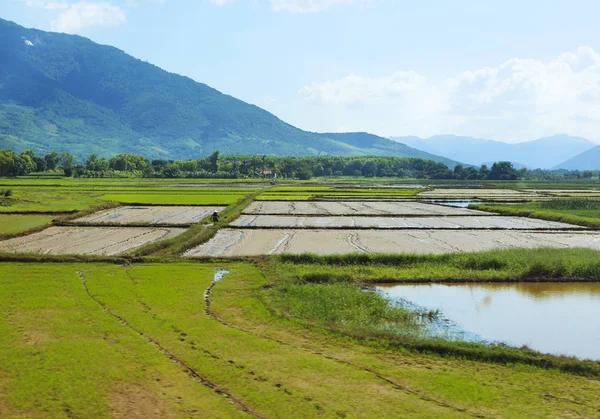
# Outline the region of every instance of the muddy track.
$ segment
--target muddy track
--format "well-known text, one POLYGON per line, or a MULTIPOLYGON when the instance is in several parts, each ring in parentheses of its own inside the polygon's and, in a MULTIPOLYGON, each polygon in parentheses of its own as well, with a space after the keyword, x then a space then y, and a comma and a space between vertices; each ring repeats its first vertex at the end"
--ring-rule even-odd
POLYGON ((223 270, 224 274, 218 277, 215 273, 215 278, 206 289, 204 293, 204 310, 205 314, 224 326, 265 339, 273 341, 281 345, 287 346, 317 355, 335 362, 341 364, 349 366, 372 375, 378 379, 392 386, 393 388, 418 397, 423 400, 437 405, 446 408, 473 416, 479 418, 484 418, 485 416, 474 412, 470 412, 465 408, 452 405, 442 400, 438 400, 419 391, 386 377, 377 371, 372 369, 334 356, 320 351, 283 341, 268 335, 257 333, 230 323, 224 320, 213 312, 210 307, 210 298, 212 290, 216 284, 228 271, 223 270))
POLYGON ((239 410, 244 412, 254 417, 260 418, 264 417, 255 412, 225 389, 211 381, 200 373, 153 338, 140 330, 134 327, 122 317, 115 313, 91 294, 87 286, 87 281, 82 271, 77 271, 82 283, 83 288, 88 297, 97 303, 105 313, 117 319, 123 325, 128 328, 153 345, 168 358, 180 366, 192 379, 213 390, 218 394, 230 400, 233 405, 239 410))

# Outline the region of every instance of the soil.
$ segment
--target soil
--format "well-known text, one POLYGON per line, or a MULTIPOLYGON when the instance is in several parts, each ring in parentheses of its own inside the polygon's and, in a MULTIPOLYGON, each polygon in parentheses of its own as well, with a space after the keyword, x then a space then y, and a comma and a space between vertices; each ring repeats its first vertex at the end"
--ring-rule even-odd
POLYGON ((355 227, 381 229, 391 228, 396 229, 495 229, 518 230, 539 230, 582 229, 581 227, 563 223, 526 218, 502 216, 491 216, 481 217, 477 216, 427 217, 400 217, 332 216, 314 217, 294 216, 247 215, 243 215, 229 225, 236 228, 250 227, 311 228, 351 228, 355 227))
POLYGON ((129 223, 170 224, 188 225, 197 222, 210 215, 215 211, 220 211, 226 208, 222 206, 207 207, 187 206, 124 206, 103 211, 75 220, 76 222, 95 223, 117 223, 125 225, 129 223))
POLYGON ((0 242, 0 252, 18 252, 52 254, 81 254, 104 255, 112 256, 122 254, 155 241, 163 240, 177 236, 186 230, 181 228, 166 228, 140 227, 136 228, 120 227, 51 227, 40 232, 25 236, 7 240, 0 242))
POLYGON ((366 201, 328 202, 298 201, 294 202, 286 201, 257 201, 248 206, 243 212, 244 214, 267 215, 363 215, 367 216, 388 215, 490 215, 481 211, 417 202, 388 202, 366 201))
POLYGON ((468 252, 507 248, 557 247, 562 248, 582 247, 600 250, 600 233, 590 232, 511 231, 427 230, 319 230, 277 229, 261 230, 223 229, 212 240, 187 252, 185 256, 191 257, 208 256, 250 256, 270 254, 293 253, 339 254, 356 252, 361 253, 404 253, 437 254, 452 252, 468 252))

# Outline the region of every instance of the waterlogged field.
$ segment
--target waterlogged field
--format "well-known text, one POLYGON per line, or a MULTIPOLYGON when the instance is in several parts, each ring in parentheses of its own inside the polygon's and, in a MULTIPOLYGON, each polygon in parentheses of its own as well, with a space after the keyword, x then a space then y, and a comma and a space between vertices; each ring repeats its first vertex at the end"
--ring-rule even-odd
POLYGON ((389 216, 385 217, 371 216, 299 216, 243 215, 228 225, 234 228, 304 228, 347 229, 357 228, 372 229, 447 229, 488 230, 583 230, 583 227, 562 223, 517 217, 488 216, 416 217, 395 217, 389 216))
POLYGON ((209 216, 215 211, 221 211, 226 208, 222 206, 202 207, 193 207, 177 206, 173 207, 165 206, 124 206, 101 211, 84 217, 73 220, 78 223, 97 224, 109 223, 126 225, 138 223, 145 224, 166 224, 183 225, 196 223, 209 216))
POLYGON ((0 241, 0 252, 35 253, 58 255, 73 254, 96 255, 118 255, 126 253, 153 242, 169 239, 183 233, 184 229, 177 228, 139 227, 134 228, 122 227, 78 227, 51 227, 39 232, 26 236, 0 241))
POLYGON ((255 202, 249 205, 242 213, 246 214, 267 215, 308 215, 357 216, 361 215, 368 216, 388 215, 392 216, 413 215, 429 216, 434 215, 490 215, 486 212, 417 202, 401 202, 341 201, 339 202, 255 202))
MULTIPOLYGON (((347 286, 299 285, 292 283, 273 283, 251 264, 239 263, 200 264, 138 264, 129 267, 99 264, 30 264, 4 263, 0 275, 0 389, 0 411, 4 417, 311 417, 448 417, 481 416, 489 417, 594 416, 600 408, 600 381, 593 377, 585 378, 574 373, 558 372, 559 365, 570 365, 568 360, 541 357, 539 362, 558 367, 547 369, 533 365, 537 358, 524 352, 523 361, 504 366, 501 362, 482 362, 463 356, 459 359, 421 354, 417 349, 399 350, 391 344, 362 343, 359 325, 365 321, 388 320, 397 325, 411 325, 410 314, 393 308, 377 297, 347 286), (357 311, 344 311, 341 304, 321 305, 325 298, 335 303, 334 296, 356 302, 357 311), (351 337, 343 337, 343 330, 325 332, 307 324, 346 327, 351 337), (223 269, 228 271, 207 294, 216 273, 223 269), (370 306, 378 307, 377 313, 365 309, 370 306)), ((508 357, 513 352, 500 348, 496 351, 508 357)), ((473 351, 485 348, 471 344, 473 351)))
POLYGON ((227 229, 219 230, 215 237, 208 242, 189 250, 185 255, 189 257, 213 256, 223 256, 228 257, 312 253, 322 255, 352 253, 396 253, 419 254, 440 254, 452 252, 475 252, 495 249, 551 247, 600 249, 600 232, 572 232, 480 230, 407 229, 403 230, 377 229, 295 229, 291 228, 245 229, 227 229))

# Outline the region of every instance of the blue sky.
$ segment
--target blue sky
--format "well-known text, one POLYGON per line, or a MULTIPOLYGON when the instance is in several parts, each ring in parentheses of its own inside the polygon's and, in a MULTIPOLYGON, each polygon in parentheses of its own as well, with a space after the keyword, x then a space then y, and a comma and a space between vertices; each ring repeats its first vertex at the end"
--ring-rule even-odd
POLYGON ((452 134, 473 136, 515 142, 564 132, 600 141, 600 27, 600 1, 508 0, 501 2, 461 0, 443 1, 337 0, 0 0, 0 16, 28 27, 79 34, 102 44, 109 44, 170 71, 182 74, 270 111, 287 122, 310 131, 368 131, 384 136, 452 134))

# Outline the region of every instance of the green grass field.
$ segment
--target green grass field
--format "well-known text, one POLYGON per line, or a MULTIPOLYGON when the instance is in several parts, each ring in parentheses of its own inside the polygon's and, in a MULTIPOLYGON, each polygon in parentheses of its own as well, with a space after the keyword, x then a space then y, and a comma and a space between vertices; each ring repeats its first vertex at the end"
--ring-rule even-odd
POLYGON ((258 269, 249 263, 211 263, 143 264, 130 267, 102 264, 35 264, 3 263, 0 273, 0 348, 0 412, 3 417, 223 417, 246 416, 245 409, 260 417, 355 417, 449 417, 466 415, 535 417, 544 416, 594 416, 600 408, 600 381, 521 364, 509 366, 434 356, 356 343, 319 327, 307 327, 270 309, 281 305, 262 291, 268 282, 258 269), (209 313, 218 316, 221 322, 206 313, 203 296, 219 268, 230 271, 212 290, 209 313))
POLYGON ((0 215, 0 235, 19 233, 38 227, 49 224, 54 217, 41 215, 0 215))
POLYGON ((228 194, 196 194, 192 193, 182 194, 172 194, 166 193, 160 194, 132 193, 123 193, 121 194, 111 194, 103 195, 99 198, 105 200, 131 204, 164 205, 228 205, 234 203, 245 196, 244 195, 228 194))
POLYGON ((276 186, 267 190, 258 196, 257 200, 272 201, 322 199, 345 199, 368 198, 398 198, 413 197, 424 189, 406 188, 371 188, 365 187, 355 188, 299 186, 276 186))

